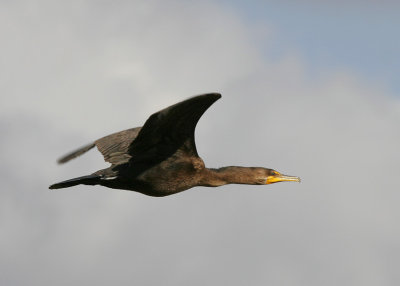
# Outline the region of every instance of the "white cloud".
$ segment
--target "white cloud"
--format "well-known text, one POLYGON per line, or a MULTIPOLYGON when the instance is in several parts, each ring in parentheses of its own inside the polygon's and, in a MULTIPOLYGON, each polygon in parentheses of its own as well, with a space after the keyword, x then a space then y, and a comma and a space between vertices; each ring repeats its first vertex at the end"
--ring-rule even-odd
MULTIPOLYGON (((3 12, 6 24, 3 28, 6 40, 5 53, 5 65, 11 68, 3 72, 9 76, 5 86, 11 95, 2 109, 12 110, 24 108, 28 111, 35 110, 66 121, 68 126, 87 123, 92 126, 106 114, 112 115, 109 106, 115 106, 120 112, 129 113, 137 104, 143 112, 136 119, 136 123, 153 110, 153 105, 162 108, 171 101, 165 98, 179 100, 182 96, 208 91, 220 90, 231 80, 243 77, 254 64, 257 58, 243 28, 234 16, 224 12, 221 7, 207 4, 199 4, 195 6, 160 2, 123 1, 112 4, 78 1, 79 4, 45 2, 41 5, 21 5, 7 9, 3 12), (89 110, 91 117, 86 116, 89 110), (73 112, 74 120, 70 118, 73 112)), ((107 121, 112 124, 114 116, 107 121)))
POLYGON ((0 70, 4 87, 1 122, 2 182, 0 224, 2 284, 50 285, 131 283, 145 285, 202 285, 206 284, 255 285, 394 285, 398 280, 396 269, 389 267, 399 263, 397 245, 400 235, 397 221, 399 142, 399 101, 383 94, 385 90, 348 72, 328 72, 316 79, 307 77, 306 65, 296 56, 289 56, 273 64, 263 57, 250 36, 251 32, 234 13, 212 3, 191 5, 178 2, 115 2, 111 4, 83 1, 72 3, 43 2, 7 5, 1 14, 6 42, 0 70), (55 181, 89 173, 104 166, 100 155, 93 152, 60 168, 53 163, 58 155, 105 134, 142 123, 150 113, 191 95, 209 91, 223 91, 223 98, 212 107, 200 121, 196 135, 199 152, 209 166, 238 165, 261 165, 302 177, 302 184, 278 184, 271 186, 227 186, 216 189, 198 188, 174 196, 158 199, 129 192, 86 187, 50 192, 46 187, 55 181))

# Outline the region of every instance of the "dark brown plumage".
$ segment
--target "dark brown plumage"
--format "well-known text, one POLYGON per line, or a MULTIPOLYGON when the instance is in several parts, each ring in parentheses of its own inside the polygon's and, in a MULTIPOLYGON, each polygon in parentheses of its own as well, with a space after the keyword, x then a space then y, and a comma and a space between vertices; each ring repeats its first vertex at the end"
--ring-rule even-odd
POLYGON ((109 168, 98 171, 90 175, 76 178, 51 185, 49 189, 56 189, 69 187, 81 184, 88 185, 101 185, 111 188, 135 191, 152 196, 164 196, 174 194, 196 186, 203 186, 214 187, 226 184, 267 184, 284 181, 300 181, 298 177, 285 176, 271 169, 258 167, 239 167, 233 166, 216 169, 206 168, 203 161, 198 155, 195 144, 194 135, 196 124, 202 115, 221 95, 217 93, 211 93, 193 97, 164 109, 150 116, 143 126, 126 130, 106 136, 59 159, 58 163, 64 163, 86 152, 96 146, 106 161, 112 164, 109 168))

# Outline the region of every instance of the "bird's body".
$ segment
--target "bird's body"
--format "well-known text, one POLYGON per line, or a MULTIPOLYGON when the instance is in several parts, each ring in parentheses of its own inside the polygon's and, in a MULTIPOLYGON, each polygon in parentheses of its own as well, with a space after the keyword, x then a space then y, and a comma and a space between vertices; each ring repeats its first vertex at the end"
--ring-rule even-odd
POLYGON ((194 131, 197 123, 201 116, 214 102, 220 98, 220 94, 213 93, 197 96, 186 100, 155 113, 145 122, 144 126, 130 129, 106 136, 67 155, 60 159, 58 163, 64 163, 82 154, 96 146, 106 161, 112 164, 109 168, 97 171, 91 175, 81 177, 54 184, 49 189, 56 189, 74 186, 79 184, 92 185, 101 185, 111 188, 135 191, 152 196, 165 196, 177 193, 191 188, 195 186, 210 186, 214 187, 230 183, 245 184, 265 184, 283 181, 300 181, 297 177, 285 176, 271 169, 258 167, 226 167, 218 169, 207 169, 202 159, 198 156, 194 139, 194 131))
POLYGON ((131 164, 127 163, 99 171, 94 173, 109 179, 101 181, 101 185, 117 189, 122 189, 135 191, 152 196, 164 196, 169 195, 186 190, 200 184, 205 167, 201 158, 180 156, 177 150, 177 154, 173 154, 161 162, 150 166, 143 164, 131 164))

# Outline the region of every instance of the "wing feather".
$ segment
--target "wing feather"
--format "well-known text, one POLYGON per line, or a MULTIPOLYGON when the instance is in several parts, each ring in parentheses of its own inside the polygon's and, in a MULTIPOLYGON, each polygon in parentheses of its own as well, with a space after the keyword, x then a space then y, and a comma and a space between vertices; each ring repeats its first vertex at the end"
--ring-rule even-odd
POLYGON ((120 164, 127 163, 131 159, 131 155, 128 153, 129 147, 135 139, 140 131, 141 127, 137 127, 115 133, 101 138, 95 141, 95 144, 104 157, 105 161, 115 165, 120 164))
POLYGON ((178 149, 185 154, 189 156, 198 156, 195 144, 194 134, 197 123, 205 111, 217 100, 222 96, 217 93, 211 93, 193 97, 164 109, 151 115, 142 128, 134 141, 130 144, 128 152, 132 158, 130 162, 137 163, 142 162, 148 164, 156 163, 161 161, 175 153, 178 149))

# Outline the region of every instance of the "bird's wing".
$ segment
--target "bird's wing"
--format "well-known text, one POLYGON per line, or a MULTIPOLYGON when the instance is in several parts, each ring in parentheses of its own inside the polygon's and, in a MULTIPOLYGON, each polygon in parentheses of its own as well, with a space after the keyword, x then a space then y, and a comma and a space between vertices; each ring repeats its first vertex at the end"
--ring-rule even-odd
POLYGON ((105 161, 115 165, 126 163, 132 158, 128 152, 128 150, 130 145, 135 139, 140 131, 141 127, 137 127, 115 133, 101 138, 95 141, 95 144, 104 157, 105 161))
POLYGON ((164 109, 150 116, 140 131, 136 138, 129 147, 129 153, 132 158, 130 162, 135 163, 155 164, 167 158, 173 154, 179 149, 182 155, 193 156, 198 156, 195 144, 194 135, 196 124, 205 111, 217 100, 222 96, 217 93, 211 93, 193 97, 164 109))

